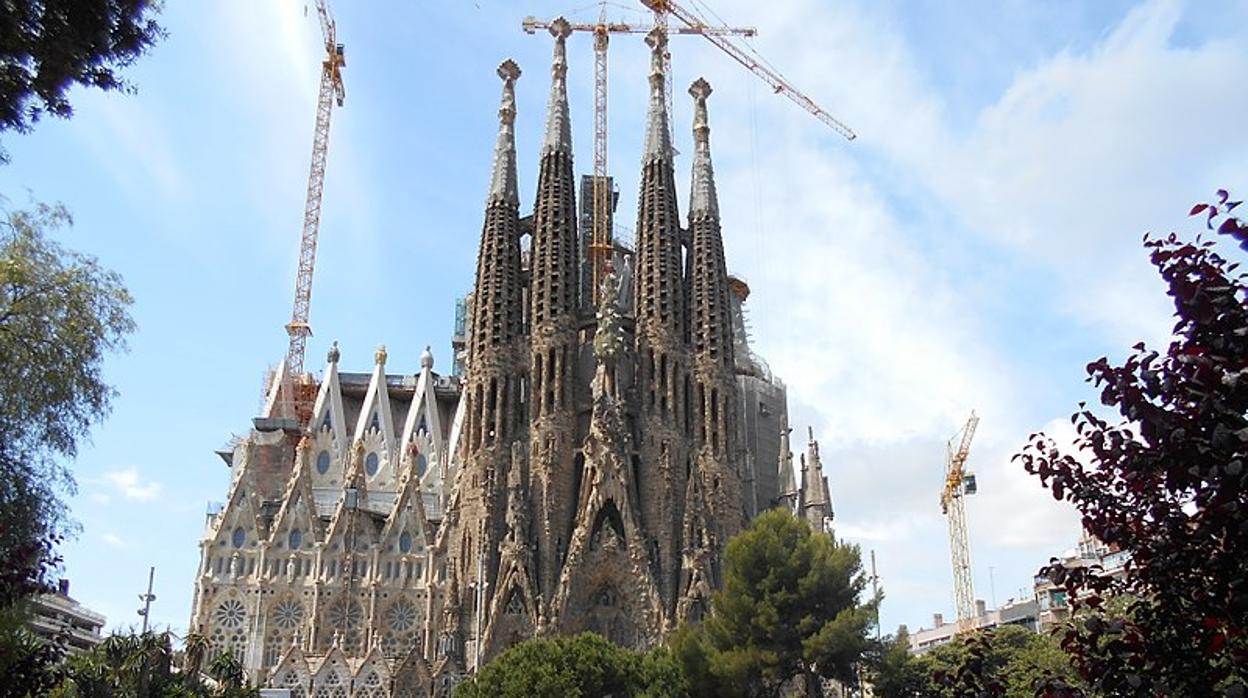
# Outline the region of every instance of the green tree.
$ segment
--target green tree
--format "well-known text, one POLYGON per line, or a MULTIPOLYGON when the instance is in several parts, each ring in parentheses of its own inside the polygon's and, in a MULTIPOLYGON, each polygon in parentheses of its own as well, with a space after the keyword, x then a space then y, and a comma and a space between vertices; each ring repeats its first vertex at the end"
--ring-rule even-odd
POLYGON ((27 132, 44 113, 64 118, 72 116, 72 107, 66 94, 72 85, 81 85, 105 90, 134 89, 117 73, 151 48, 165 33, 153 17, 162 9, 159 0, 7 0, 0 4, 0 131, 27 132))
POLYGON ((484 666, 478 674, 456 687, 455 698, 591 698, 604 696, 650 698, 674 697, 687 695, 687 687, 679 665, 664 647, 641 653, 622 648, 595 634, 585 633, 577 636, 527 640, 509 649, 484 666))
POLYGON ((711 614, 698 628, 682 630, 674 635, 672 645, 694 687, 700 695, 776 696, 796 679, 810 695, 816 695, 821 678, 834 679, 848 685, 856 684, 858 665, 871 644, 866 635, 873 622, 876 599, 863 603, 861 599, 867 582, 857 547, 811 531, 808 525, 785 510, 772 510, 757 517, 748 528, 729 541, 726 553, 724 588, 713 596, 711 614))
POLYGON ((927 686, 929 678, 910 654, 910 642, 908 633, 903 625, 894 636, 886 637, 876 650, 871 666, 872 684, 873 695, 879 698, 912 698, 922 695, 927 686))
POLYGON ((260 692, 246 683, 240 662, 229 654, 221 654, 212 661, 210 681, 188 667, 177 667, 169 633, 148 633, 144 634, 114 634, 90 651, 70 657, 57 671, 58 684, 46 693, 54 698, 112 698, 116 696, 133 696, 145 698, 255 698, 260 692))
POLYGON ((124 349, 124 339, 135 327, 127 311, 132 299, 115 273, 102 269, 94 259, 65 250, 46 236, 72 223, 64 207, 37 205, 30 210, 7 212, 0 220, 0 368, 0 675, 5 677, 0 695, 41 695, 54 680, 63 649, 59 644, 40 641, 24 629, 27 597, 49 588, 49 579, 58 561, 54 547, 68 526, 61 497, 73 491, 74 481, 66 465, 93 424, 107 414, 114 391, 103 381, 102 364, 107 352, 124 349))
POLYGON ((1004 698, 1056 698, 1062 695, 1089 695, 1077 678, 1075 669, 1054 636, 1036 633, 1020 626, 1009 625, 966 635, 946 644, 934 647, 923 654, 909 659, 906 675, 918 676, 919 685, 909 693, 877 694, 884 696, 922 696, 934 698, 962 698, 994 696, 1004 698), (1054 685, 1064 686, 1060 692, 1054 685))
POLYGON ((107 353, 125 349, 125 339, 136 327, 128 311, 133 300, 117 274, 101 267, 94 258, 65 250, 48 235, 73 224, 65 207, 36 204, 31 210, 8 211, 0 221, 0 358, 0 459, 0 570, 0 607, 7 607, 33 589, 29 582, 45 573, 53 542, 66 521, 60 496, 72 492, 75 483, 67 465, 92 425, 108 414, 115 391, 104 381, 103 363, 107 353))

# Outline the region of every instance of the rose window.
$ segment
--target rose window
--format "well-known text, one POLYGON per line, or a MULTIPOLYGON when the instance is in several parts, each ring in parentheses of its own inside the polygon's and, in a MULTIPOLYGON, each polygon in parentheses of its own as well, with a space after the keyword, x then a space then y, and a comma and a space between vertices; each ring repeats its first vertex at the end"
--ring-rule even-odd
POLYGON ((301 624, 303 617, 303 611, 302 606, 299 602, 292 600, 284 600, 277 605, 274 609, 274 623, 281 629, 288 632, 301 624))
POLYGON ((330 624, 335 628, 344 629, 353 629, 360 625, 363 613, 360 605, 357 601, 343 599, 330 608, 329 615, 330 624))
POLYGON ((245 619, 246 615, 245 607, 242 602, 236 599, 227 599, 218 606, 214 614, 214 620, 223 627, 233 629, 241 627, 245 619))
POLYGON ((418 618, 418 613, 416 607, 408 601, 404 600, 400 600, 392 604, 386 613, 386 620, 389 627, 393 631, 402 633, 412 629, 416 625, 418 618))

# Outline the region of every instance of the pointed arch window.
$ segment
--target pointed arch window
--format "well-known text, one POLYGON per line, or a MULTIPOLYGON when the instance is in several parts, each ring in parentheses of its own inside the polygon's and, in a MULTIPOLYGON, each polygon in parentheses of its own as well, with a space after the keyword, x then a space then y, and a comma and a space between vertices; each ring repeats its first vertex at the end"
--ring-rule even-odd
POLYGON ((411 533, 407 531, 403 531, 399 538, 399 549, 401 553, 409 553, 411 550, 413 541, 411 533))
POLYGON ((316 471, 322 475, 327 473, 330 467, 331 461, 331 456, 328 450, 321 450, 317 457, 316 464, 316 471))
POLYGON ((373 476, 378 472, 379 466, 379 455, 375 452, 370 452, 365 459, 365 469, 368 476, 373 476))
POLYGON ((328 430, 332 428, 332 414, 330 410, 326 409, 321 425, 322 429, 328 430))
POLYGON ((374 411, 372 415, 371 420, 369 426, 370 429, 376 431, 380 431, 379 414, 377 411, 374 411))
POLYGON ((235 528, 232 535, 232 544, 234 548, 242 548, 246 541, 246 532, 241 526, 235 528))
POLYGON ((297 550, 301 547, 302 537, 301 529, 295 528, 290 531, 288 539, 289 547, 292 550, 297 550))
POLYGON ((417 453, 415 459, 416 469, 418 477, 423 477, 427 469, 428 464, 427 457, 422 453, 417 453))

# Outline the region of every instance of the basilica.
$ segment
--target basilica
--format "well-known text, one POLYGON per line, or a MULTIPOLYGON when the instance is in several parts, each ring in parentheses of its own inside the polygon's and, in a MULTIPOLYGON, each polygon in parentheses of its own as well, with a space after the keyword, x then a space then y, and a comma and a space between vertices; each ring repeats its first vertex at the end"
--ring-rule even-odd
POLYGON ((536 196, 526 214, 518 190, 514 124, 520 67, 508 60, 498 67, 502 93, 473 288, 454 331, 452 369, 440 374, 430 348, 421 355, 417 372, 390 372, 385 348, 377 349, 370 372, 342 371, 336 346, 317 377, 292 376, 280 365, 270 381, 267 402, 248 432, 219 453, 233 473, 226 502, 210 513, 202 540, 190 628, 210 641, 213 652, 237 655, 252 681, 300 696, 440 696, 495 655, 527 637, 592 631, 626 647, 643 648, 659 643, 680 623, 700 620, 722 578, 724 545, 757 511, 788 505, 821 530, 831 530, 831 497, 813 437, 801 462, 801 487, 792 468, 785 388, 750 347, 745 318, 749 286, 728 273, 710 148, 709 83, 699 79, 688 89, 694 105, 692 162, 687 211, 681 216, 664 86, 664 34, 651 32, 652 66, 634 241, 613 240, 601 278, 593 271, 586 209, 592 177, 575 181, 566 76, 568 23, 556 20, 544 136, 540 147, 536 196), (300 386, 316 391, 309 415, 290 407, 300 386))

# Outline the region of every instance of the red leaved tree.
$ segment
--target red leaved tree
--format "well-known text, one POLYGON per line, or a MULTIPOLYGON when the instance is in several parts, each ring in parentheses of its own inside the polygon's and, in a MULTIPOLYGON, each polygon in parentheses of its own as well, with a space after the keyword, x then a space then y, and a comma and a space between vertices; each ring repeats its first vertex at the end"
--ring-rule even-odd
MULTIPOLYGON (((1197 236, 1194 242, 1174 235, 1143 241, 1176 306, 1171 344, 1162 352, 1138 343, 1124 365, 1114 366, 1104 357, 1088 365, 1089 382, 1100 389, 1100 402, 1120 415, 1108 421, 1084 405, 1072 416, 1079 458, 1042 434, 1033 435, 1017 459, 1060 500, 1070 501, 1081 513, 1086 531, 1130 554, 1125 579, 1110 579, 1094 569, 1067 569, 1056 563, 1042 570, 1069 593, 1074 613, 1061 642, 1088 683, 1098 693, 1119 696, 1244 696, 1248 677, 1248 410, 1248 288, 1237 263, 1224 258, 1213 241, 1197 236)), ((1231 213, 1240 204, 1219 190, 1216 202, 1196 205, 1191 211, 1248 251, 1248 225, 1231 213)))

